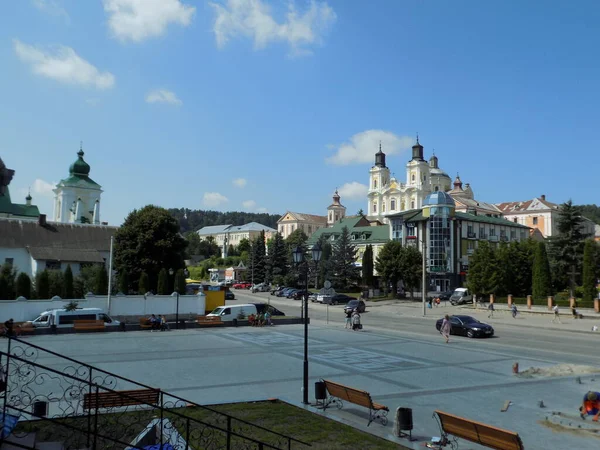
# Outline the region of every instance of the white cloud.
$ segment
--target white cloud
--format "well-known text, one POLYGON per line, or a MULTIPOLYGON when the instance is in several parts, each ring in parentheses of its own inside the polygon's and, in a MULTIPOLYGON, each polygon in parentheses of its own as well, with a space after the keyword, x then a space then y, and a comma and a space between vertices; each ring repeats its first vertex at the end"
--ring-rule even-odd
POLYGON ((177 96, 174 92, 168 90, 162 89, 158 89, 152 91, 147 94, 145 99, 147 103, 166 103, 178 106, 182 105, 182 102, 177 96))
POLYGON ((256 207, 256 202, 253 200, 242 201, 242 206, 246 209, 252 209, 256 207))
POLYGON ((246 186, 247 182, 247 180, 243 178, 238 178, 233 180, 233 184, 238 187, 242 188, 246 186))
POLYGON ((326 162, 337 165, 344 165, 373 162, 375 153, 378 151, 380 142, 382 147, 383 152, 387 155, 397 154, 413 146, 414 138, 407 136, 398 136, 393 133, 382 130, 367 130, 352 136, 349 141, 335 147, 335 153, 333 156, 326 158, 326 162))
POLYGON ((342 202, 344 199, 355 200, 361 199, 362 200, 366 199, 368 190, 368 186, 355 181, 354 182, 346 183, 338 189, 338 193, 342 198, 342 202))
POLYGON ((53 197, 54 195, 53 190, 57 184, 56 182, 51 183, 41 179, 35 179, 31 187, 33 196, 34 195, 53 197))
POLYGON ((288 9, 284 22, 278 23, 271 13, 269 5, 261 0, 225 0, 220 3, 210 3, 216 13, 213 28, 218 48, 222 48, 232 39, 240 36, 249 38, 253 40, 255 49, 261 49, 274 42, 283 42, 288 44, 293 55, 311 53, 306 47, 311 45, 321 43, 323 35, 336 20, 337 16, 331 7, 325 2, 310 0, 308 9, 303 13, 299 13, 294 6, 295 0, 289 0, 288 9))
POLYGON ((268 213, 268 209, 264 207, 261 207, 257 209, 257 212, 260 213, 268 213))
POLYGON ((203 204, 208 207, 215 207, 220 205, 229 201, 228 198, 219 193, 215 192, 206 192, 203 196, 203 204))
POLYGON ((197 8, 185 4, 178 0, 103 0, 104 9, 108 16, 108 24, 113 36, 122 41, 129 41, 140 42, 146 39, 163 35, 170 24, 177 24, 186 27, 190 24, 197 8))
POLYGON ((60 82, 70 84, 76 84, 88 87, 94 87, 98 89, 105 89, 112 88, 115 82, 115 78, 110 72, 101 72, 94 66, 79 56, 72 48, 64 46, 57 46, 52 51, 48 50, 44 50, 21 42, 15 38, 13 41, 15 52, 21 61, 30 64, 33 72, 38 75, 53 79, 60 82))
POLYGON ((64 8, 55 0, 32 0, 33 5, 40 11, 49 15, 60 17, 64 18, 65 22, 68 23, 70 22, 70 18, 65 8, 64 8))

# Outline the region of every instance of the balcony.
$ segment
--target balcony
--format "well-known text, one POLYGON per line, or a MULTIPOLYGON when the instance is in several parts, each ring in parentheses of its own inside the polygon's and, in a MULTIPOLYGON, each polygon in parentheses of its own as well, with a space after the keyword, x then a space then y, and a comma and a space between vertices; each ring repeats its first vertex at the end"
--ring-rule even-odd
POLYGON ((467 238, 470 239, 476 239, 476 233, 472 232, 467 232, 467 238))
POLYGON ((499 241, 499 237, 496 235, 490 235, 488 239, 493 242, 497 242, 499 241))

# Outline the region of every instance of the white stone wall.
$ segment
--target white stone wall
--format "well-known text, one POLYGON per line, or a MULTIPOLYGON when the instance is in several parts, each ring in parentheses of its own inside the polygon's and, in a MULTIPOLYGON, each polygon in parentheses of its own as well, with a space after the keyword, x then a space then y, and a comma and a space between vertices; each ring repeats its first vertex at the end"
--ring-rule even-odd
POLYGON ((31 277, 32 273, 32 260, 28 252, 25 248, 8 248, 0 247, 0 265, 4 264, 7 258, 13 258, 13 265, 17 270, 19 272, 24 272, 31 277))
MULTIPOLYGON (((154 296, 112 296, 110 311, 108 311, 108 301, 107 296, 91 296, 84 299, 76 299, 80 308, 100 308, 113 316, 138 316, 155 314, 160 315, 172 315, 176 313, 176 296, 164 295, 154 296)), ((0 300, 0 323, 12 318, 18 322, 32 320, 39 316, 44 311, 64 308, 69 301, 63 300, 26 300, 22 301, 12 300, 0 300)), ((205 314, 205 295, 179 295, 179 315, 184 318, 191 314, 195 316, 205 314)))

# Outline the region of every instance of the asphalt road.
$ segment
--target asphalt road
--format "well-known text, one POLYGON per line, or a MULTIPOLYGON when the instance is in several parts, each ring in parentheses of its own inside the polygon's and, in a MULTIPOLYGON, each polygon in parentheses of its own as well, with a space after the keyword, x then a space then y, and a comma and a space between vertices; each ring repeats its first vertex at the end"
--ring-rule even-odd
MULTIPOLYGON (((600 335, 587 333, 574 332, 556 327, 552 327, 549 323, 541 327, 539 321, 533 324, 520 320, 509 323, 503 318, 487 319, 487 312, 476 315, 480 320, 492 325, 495 330, 495 337, 488 339, 470 339, 463 337, 453 337, 453 340, 465 341, 479 350, 486 348, 496 351, 504 351, 517 357, 522 355, 566 363, 589 365, 600 365, 600 353, 598 349, 600 335)), ((474 315, 473 312, 450 306, 428 309, 424 318, 421 305, 417 303, 405 303, 397 305, 384 304, 373 302, 368 304, 366 312, 361 315, 363 327, 383 332, 398 334, 399 337, 426 338, 438 338, 439 334, 435 329, 435 321, 447 313, 474 315)), ((267 293, 252 293, 248 291, 234 290, 237 299, 230 303, 252 302, 261 301, 268 302, 289 316, 300 316, 302 301, 271 296, 267 293)), ((344 305, 330 306, 309 302, 309 316, 315 324, 344 327, 345 317, 343 311, 344 305)))

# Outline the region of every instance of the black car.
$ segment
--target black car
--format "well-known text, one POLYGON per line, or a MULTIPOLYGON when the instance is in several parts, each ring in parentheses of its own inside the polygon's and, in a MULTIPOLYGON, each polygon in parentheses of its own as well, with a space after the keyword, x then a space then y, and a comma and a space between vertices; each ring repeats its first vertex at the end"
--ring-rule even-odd
POLYGON ((355 300, 350 300, 344 308, 345 313, 357 309, 359 313, 361 313, 365 312, 366 306, 365 302, 363 300, 353 299, 355 300))
POLYGON ((329 298, 323 303, 328 303, 332 305, 342 304, 346 304, 352 300, 355 300, 355 297, 352 297, 345 294, 335 294, 329 298))
MULTIPOLYGON (((291 296, 294 300, 301 300, 305 298, 307 290, 306 292, 306 290, 302 289, 304 290, 298 290, 293 292, 291 296)), ((309 296, 313 294, 311 291, 308 291, 308 294, 309 296)))
POLYGON ((286 316, 284 315, 286 314, 279 310, 268 304, 264 303, 252 303, 256 306, 257 312, 258 313, 264 313, 268 311, 271 315, 272 316, 286 316))
POLYGON ((228 290, 226 291, 225 292, 225 300, 235 300, 235 296, 234 293, 229 290, 228 290))
MULTIPOLYGON (((487 324, 480 322, 476 319, 470 316, 462 315, 450 316, 451 330, 451 334, 466 336, 470 338, 477 337, 491 337, 494 335, 494 331, 493 327, 487 324)), ((443 319, 439 319, 436 323, 436 329, 440 331, 443 319)))

